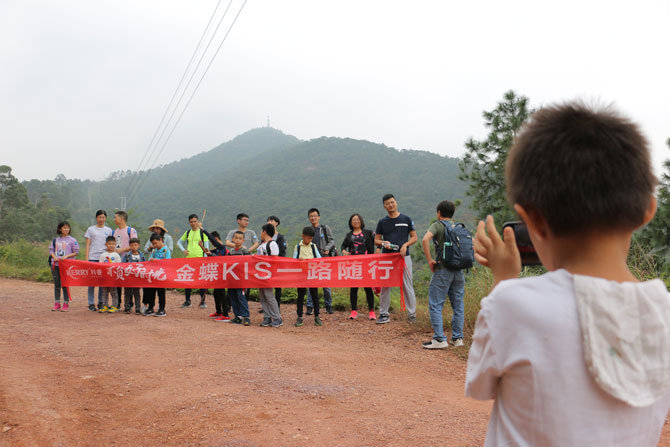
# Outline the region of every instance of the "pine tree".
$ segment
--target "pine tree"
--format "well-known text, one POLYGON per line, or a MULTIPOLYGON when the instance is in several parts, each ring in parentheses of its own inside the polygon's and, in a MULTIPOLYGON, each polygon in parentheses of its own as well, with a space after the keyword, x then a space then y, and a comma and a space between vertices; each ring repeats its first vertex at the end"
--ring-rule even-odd
POLYGON ((507 202, 505 189, 504 168, 509 150, 520 127, 532 112, 528 107, 529 99, 524 96, 519 96, 511 90, 504 94, 503 99, 493 111, 484 111, 483 116, 486 128, 490 129, 487 139, 480 141, 470 139, 465 143, 466 151, 459 165, 461 172, 459 178, 468 184, 467 195, 473 198, 472 207, 482 219, 491 213, 499 225, 505 221, 514 220, 516 215, 507 202))

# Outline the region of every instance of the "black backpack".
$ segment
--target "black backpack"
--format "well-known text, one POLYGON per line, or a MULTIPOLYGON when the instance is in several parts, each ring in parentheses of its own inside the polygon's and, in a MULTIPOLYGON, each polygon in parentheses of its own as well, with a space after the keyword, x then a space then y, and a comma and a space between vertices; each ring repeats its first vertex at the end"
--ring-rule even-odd
POLYGON ((453 227, 446 224, 442 221, 438 221, 444 226, 445 232, 445 241, 440 247, 435 240, 436 255, 437 261, 443 266, 451 270, 457 270, 468 269, 472 267, 474 262, 474 253, 472 236, 463 223, 456 223, 453 227))
MULTIPOLYGON (((49 254, 48 261, 48 265, 50 268, 52 267, 53 259, 51 255, 52 254, 49 254)), ((55 253, 55 243, 56 239, 55 237, 52 241, 51 245, 53 248, 55 253)))
MULTIPOLYGON (((314 260, 315 259, 317 259, 317 254, 316 249, 317 251, 316 245, 313 243, 310 244, 312 251, 314 260)), ((295 259, 299 259, 300 251, 300 243, 298 243, 295 248, 297 255, 296 254, 297 258, 295 259)))

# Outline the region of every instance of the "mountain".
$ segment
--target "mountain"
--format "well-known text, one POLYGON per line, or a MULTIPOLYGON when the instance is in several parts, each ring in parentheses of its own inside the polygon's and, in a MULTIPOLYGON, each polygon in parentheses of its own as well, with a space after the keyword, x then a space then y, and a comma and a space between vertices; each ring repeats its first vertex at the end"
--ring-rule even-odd
POLYGON ((442 199, 462 199, 464 204, 456 211, 458 220, 469 221, 473 218, 468 211, 464 184, 459 179, 458 159, 416 150, 400 150, 362 140, 325 137, 304 141, 271 128, 257 128, 249 131, 209 151, 153 169, 137 195, 130 186, 135 183, 131 172, 118 173, 101 182, 70 180, 60 177, 53 181, 24 181, 32 200, 47 192, 53 204, 70 209, 75 220, 90 222, 96 209, 105 208, 110 215, 120 203, 120 197, 129 196, 130 225, 145 229, 155 217, 164 219, 171 234, 183 232, 187 227, 187 215, 207 210, 206 227, 211 230, 218 229, 221 234, 236 227, 235 217, 239 211, 250 215, 251 228, 258 233, 267 216, 276 214, 282 220, 280 231, 289 236, 289 241, 297 240, 302 227, 308 225, 307 210, 313 206, 321 210, 322 222, 332 227, 339 245, 348 229, 347 224, 350 215, 356 211, 364 217, 367 227, 374 229, 377 220, 386 215, 380 198, 387 192, 395 194, 401 212, 412 217, 420 230, 425 230, 435 215, 435 206, 442 199))

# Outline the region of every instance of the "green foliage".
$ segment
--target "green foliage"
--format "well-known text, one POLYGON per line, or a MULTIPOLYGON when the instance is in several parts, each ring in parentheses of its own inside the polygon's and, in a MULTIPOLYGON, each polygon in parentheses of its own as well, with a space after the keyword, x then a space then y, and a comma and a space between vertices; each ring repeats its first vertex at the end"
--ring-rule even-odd
MULTIPOLYGON (((636 236, 637 241, 657 257, 657 269, 667 274, 670 274, 670 159, 664 162, 664 171, 661 178, 657 197, 658 205, 656 214, 652 221, 641 231, 636 236)), ((670 138, 665 142, 670 150, 670 138)))
POLYGON ((47 195, 43 194, 36 200, 34 206, 29 197, 26 187, 12 175, 10 166, 2 165, 0 169, 0 242, 16 241, 22 238, 32 241, 44 241, 55 233, 58 222, 68 218, 70 214, 66 209, 52 206, 47 195))
POLYGON ((47 282, 53 280, 47 263, 48 251, 48 243, 37 244, 28 242, 22 238, 17 241, 2 245, 0 245, 0 276, 9 278, 33 280, 43 282, 47 282))
POLYGON ((515 219, 516 215, 507 202, 505 187, 504 169, 508 153, 512 145, 516 134, 524 122, 532 112, 528 107, 529 99, 524 96, 519 96, 511 90, 504 94, 503 99, 492 111, 484 111, 483 116, 489 132, 487 139, 480 141, 471 138, 465 143, 466 151, 459 166, 461 171, 460 179, 468 184, 467 196, 472 197, 472 208, 477 211, 479 218, 483 218, 487 215, 493 215, 497 223, 501 223, 515 219))

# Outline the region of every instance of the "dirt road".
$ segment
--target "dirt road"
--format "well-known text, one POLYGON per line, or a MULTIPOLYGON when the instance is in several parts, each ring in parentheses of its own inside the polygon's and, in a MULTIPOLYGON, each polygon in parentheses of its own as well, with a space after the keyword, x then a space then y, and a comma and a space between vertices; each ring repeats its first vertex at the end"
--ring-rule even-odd
MULTIPOLYGON (((381 326, 365 320, 349 321, 344 313, 324 317, 325 327, 318 328, 310 324, 294 329, 294 306, 284 306, 286 326, 278 329, 259 327, 258 305, 252 303, 252 327, 210 322, 211 300, 209 309, 177 309, 182 297, 168 293, 167 318, 87 312, 84 289, 75 289, 71 312, 51 312, 52 285, 0 279, 0 446, 32 446, 303 446, 482 446, 491 404, 463 398, 465 363, 450 351, 429 352, 418 347, 425 337, 410 330, 404 321, 381 326)), ((670 446, 670 431, 667 423, 661 445, 670 446)))

